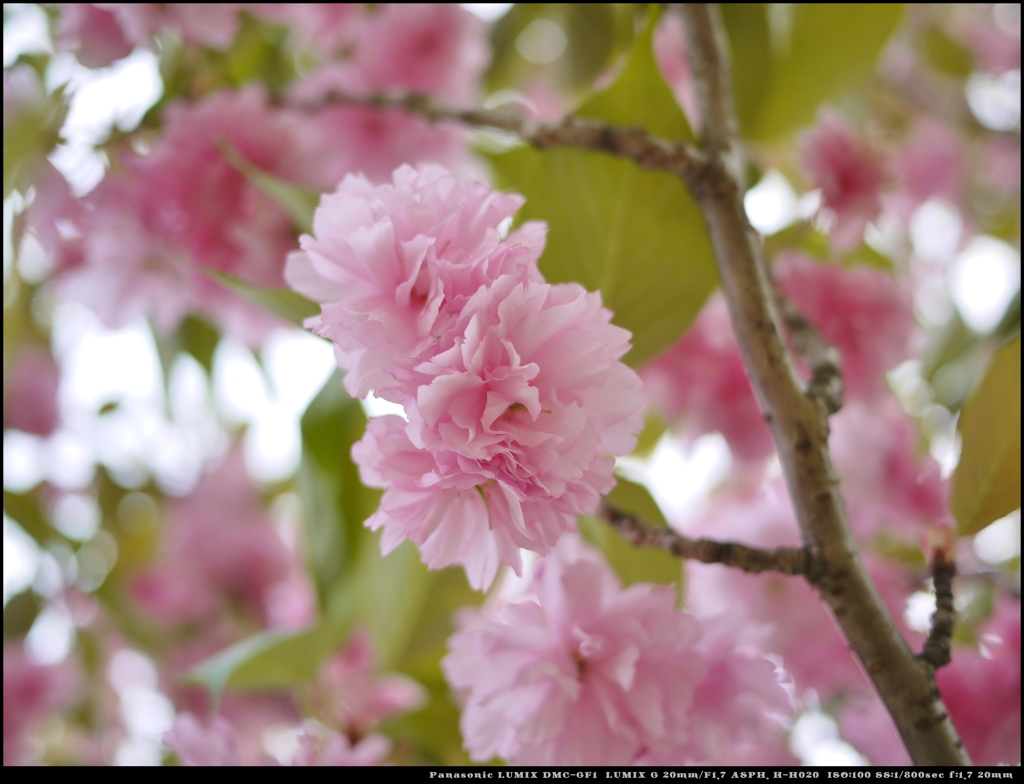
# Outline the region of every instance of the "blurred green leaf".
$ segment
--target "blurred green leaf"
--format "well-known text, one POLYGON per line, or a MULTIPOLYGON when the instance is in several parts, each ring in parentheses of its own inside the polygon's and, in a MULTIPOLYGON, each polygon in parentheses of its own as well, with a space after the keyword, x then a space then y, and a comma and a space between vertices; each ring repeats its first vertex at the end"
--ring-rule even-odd
POLYGON ((633 36, 634 7, 628 4, 535 4, 517 3, 491 27, 492 61, 483 79, 488 92, 510 89, 528 90, 534 78, 541 80, 554 89, 561 85, 573 92, 588 88, 630 44, 633 36), (558 25, 566 37, 566 50, 554 63, 543 65, 534 64, 523 58, 516 46, 516 39, 533 21, 543 19, 558 25))
POLYGON ((771 43, 767 4, 726 3, 719 6, 729 46, 730 70, 735 108, 741 129, 746 130, 755 121, 772 71, 771 43))
POLYGON ((297 293, 288 289, 278 289, 257 287, 229 275, 206 268, 205 273, 227 287, 298 327, 302 327, 305 319, 320 313, 320 306, 297 293))
POLYGON ((204 318, 190 314, 183 321, 179 329, 180 340, 182 348, 196 359, 208 374, 212 374, 212 364, 214 352, 219 341, 220 335, 216 328, 204 318))
MULTIPOLYGON (((584 538, 600 550, 621 580, 624 586, 639 582, 675 585, 681 596, 682 582, 682 561, 665 550, 635 546, 604 521, 592 516, 586 516, 579 519, 579 528, 584 538)), ((666 527, 667 523, 660 509, 645 487, 618 476, 616 486, 606 497, 607 502, 618 509, 638 516, 651 526, 666 527)))
POLYGON ((26 589, 11 597, 3 609, 3 634, 4 640, 11 638, 22 638, 27 634, 42 608, 39 599, 33 591, 26 589))
POLYGON ((32 184, 46 157, 59 141, 61 128, 67 115, 69 104, 65 96, 65 87, 61 86, 48 95, 41 95, 42 85, 37 103, 28 102, 16 111, 9 112, 5 109, 3 140, 4 200, 16 189, 24 194, 32 184))
POLYGON ((314 213, 319 203, 320 194, 285 181, 261 169, 250 162, 228 143, 223 140, 219 145, 228 163, 242 174, 285 212, 292 220, 296 228, 302 233, 311 233, 314 213))
POLYGON ((929 26, 920 33, 920 46, 928 61, 934 68, 942 73, 955 77, 965 78, 972 72, 974 65, 973 58, 969 51, 953 40, 937 27, 929 26))
POLYGON ((1021 391, 1020 382, 1020 338, 1016 337, 996 352, 986 373, 963 407, 957 428, 962 440, 962 453, 952 479, 951 508, 961 535, 971 535, 1020 506, 1021 391))
POLYGON ((644 421, 644 427, 638 437, 637 444, 633 454, 640 456, 647 456, 651 454, 657 445, 667 428, 666 424, 656 412, 649 411, 645 414, 644 421))
POLYGON ((309 682, 315 677, 323 660, 340 647, 344 640, 344 630, 333 623, 325 622, 299 632, 267 631, 242 640, 190 670, 185 679, 203 686, 209 691, 214 701, 218 700, 226 687, 248 690, 265 690, 289 687, 309 682))
MULTIPOLYGON (((773 140, 804 126, 813 120, 819 105, 870 75, 881 52, 902 16, 902 4, 792 4, 779 7, 773 18, 783 20, 772 29, 773 55, 770 66, 771 76, 763 90, 756 117, 744 130, 749 137, 758 140, 773 140)), ((738 59, 736 65, 745 68, 763 67, 754 57, 738 59)), ((756 77, 737 74, 733 81, 739 83, 756 77)))
POLYGON ((377 509, 381 491, 363 487, 350 453, 352 445, 362 437, 367 420, 359 402, 344 391, 341 373, 336 371, 309 406, 301 421, 303 449, 297 487, 302 502, 307 551, 312 573, 323 604, 334 586, 345 573, 353 570, 361 542, 368 534, 362 523, 377 509))
MULTIPOLYGON (((576 281, 591 290, 601 290, 604 304, 613 311, 615 323, 633 332, 633 348, 624 360, 635 367, 666 349, 686 330, 717 283, 713 255, 700 212, 681 182, 667 173, 645 171, 628 161, 601 154, 571 149, 534 150, 524 147, 490 157, 501 187, 525 194, 527 203, 517 216, 519 221, 538 219, 547 221, 551 231, 539 266, 550 283, 576 281)), ((638 38, 623 71, 609 88, 596 94, 580 108, 578 115, 624 126, 640 126, 667 140, 693 140, 693 132, 659 71, 651 47, 652 24, 638 38)))

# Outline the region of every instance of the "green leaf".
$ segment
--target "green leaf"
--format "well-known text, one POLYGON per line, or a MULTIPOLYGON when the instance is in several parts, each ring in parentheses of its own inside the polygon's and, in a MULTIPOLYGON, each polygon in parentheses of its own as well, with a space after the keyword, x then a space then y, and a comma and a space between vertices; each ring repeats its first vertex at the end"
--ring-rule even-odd
POLYGON ((227 287, 298 327, 302 327, 306 318, 320 314, 320 306, 297 293, 288 289, 264 288, 254 286, 230 275, 207 269, 206 274, 227 287))
POLYGON ((306 544, 312 574, 323 604, 343 574, 353 571, 362 541, 368 534, 362 523, 376 510, 380 497, 380 491, 364 487, 359 478, 358 470, 350 455, 352 445, 362 437, 367 420, 360 404, 345 393, 340 372, 335 372, 309 406, 301 421, 303 451, 297 482, 297 488, 302 502, 306 544))
POLYGON ((1018 337, 997 351, 984 377, 965 403, 958 422, 958 431, 962 440, 961 457, 953 476, 951 495, 951 508, 961 535, 973 534, 1020 506, 1021 431, 1020 338, 1018 337))
POLYGON ((954 77, 965 78, 970 74, 974 66, 973 58, 969 51, 948 36, 936 26, 930 26, 921 32, 920 37, 921 47, 929 63, 940 72, 954 77))
POLYGON ((746 130, 756 119, 772 71, 771 42, 767 4, 727 3, 719 5, 730 51, 730 70, 735 110, 741 129, 746 130))
POLYGON ((218 330, 207 320, 198 316, 190 314, 183 321, 179 329, 181 347, 195 358, 208 374, 212 374, 212 363, 215 350, 220 338, 218 330))
POLYGON ((33 183, 40 169, 46 162, 46 156, 56 145, 60 138, 60 132, 68 111, 69 103, 65 96, 65 87, 61 86, 48 95, 44 95, 40 84, 38 97, 32 105, 28 103, 4 118, 3 143, 3 195, 5 200, 16 189, 24 194, 33 183))
POLYGON ((226 141, 221 141, 219 145, 228 163, 243 175, 286 213, 300 232, 308 234, 312 232, 313 216, 320 199, 320 194, 276 177, 251 163, 226 141))
POLYGON ((344 629, 330 622, 324 622, 308 629, 296 632, 269 631, 260 633, 239 642, 190 670, 186 677, 189 681, 203 685, 217 702, 226 687, 248 690, 264 690, 290 687, 309 682, 316 676, 322 662, 342 645, 345 638, 344 629))
MULTIPOLYGON (((570 149, 535 150, 523 147, 491 157, 500 186, 526 195, 527 201, 517 220, 546 220, 550 228, 546 250, 540 261, 540 268, 550 283, 574 281, 602 293, 604 304, 613 311, 615 323, 633 332, 633 348, 624 360, 635 367, 658 354, 684 333, 717 283, 713 254, 699 210, 680 180, 667 173, 645 171, 631 162, 602 154, 570 149)), ((639 37, 620 75, 609 88, 593 96, 577 112, 582 116, 622 126, 640 126, 667 140, 693 140, 693 132, 660 73, 651 47, 653 21, 639 37)))
MULTIPOLYGON (((682 561, 670 553, 662 549, 635 546, 604 521, 592 516, 587 516, 579 518, 579 528, 585 539, 600 549, 625 586, 640 582, 675 585, 681 593, 682 561)), ((606 498, 609 504, 623 511, 636 515, 652 526, 665 527, 667 523, 657 504, 643 486, 618 477, 616 486, 606 498)))
MULTIPOLYGON (((763 90, 756 117, 744 130, 746 135, 756 140, 773 140, 811 123, 819 105, 870 75, 881 52, 902 16, 902 4, 777 4, 771 17, 774 55, 770 66, 771 74, 763 90)), ((738 59, 736 65, 745 69, 764 67, 752 57, 738 59)), ((755 76, 738 74, 733 78, 736 83, 755 80, 755 76)))

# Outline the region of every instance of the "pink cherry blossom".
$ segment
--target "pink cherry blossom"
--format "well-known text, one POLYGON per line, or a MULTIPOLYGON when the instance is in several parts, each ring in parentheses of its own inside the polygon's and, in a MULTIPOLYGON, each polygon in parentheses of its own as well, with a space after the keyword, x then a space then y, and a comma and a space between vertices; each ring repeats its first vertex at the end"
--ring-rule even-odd
POLYGON ((394 416, 371 421, 367 434, 352 450, 365 483, 386 488, 380 509, 366 524, 384 528, 383 547, 388 552, 406 537, 418 543, 426 563, 436 569, 458 561, 466 566, 470 584, 480 589, 490 584, 500 561, 520 570, 519 547, 545 553, 577 515, 590 513, 613 485, 611 457, 630 453, 640 426, 641 381, 619 359, 628 349, 628 333, 610 324, 610 313, 601 306, 600 297, 574 284, 521 283, 515 276, 504 276, 469 298, 450 333, 452 346, 414 368, 421 378, 414 404, 407 407, 409 424, 394 416))
POLYGON ((316 697, 325 716, 329 717, 333 725, 350 737, 361 737, 380 720, 413 710, 423 703, 426 696, 422 687, 410 678, 398 675, 374 676, 374 653, 367 634, 358 633, 342 652, 323 665, 319 674, 316 697))
POLYGON ((911 765, 912 763, 897 729, 883 703, 875 694, 864 693, 847 696, 837 713, 836 718, 842 738, 853 746, 869 760, 870 764, 890 766, 899 765, 911 765))
POLYGON ((274 618, 278 624, 292 628, 311 622, 315 605, 307 579, 295 577, 299 566, 296 554, 288 549, 259 503, 255 490, 246 474, 240 453, 232 454, 218 470, 206 476, 192 494, 171 504, 168 514, 166 538, 161 557, 151 569, 136 577, 132 584, 133 597, 148 615, 163 623, 175 625, 190 621, 205 621, 224 610, 227 599, 239 603, 265 622, 270 622, 279 589, 297 579, 303 579, 306 586, 290 586, 294 590, 304 590, 308 599, 288 604, 299 616, 274 618))
POLYGON ((691 124, 697 128, 701 123, 692 74, 686 51, 686 45, 682 21, 678 14, 664 14, 655 34, 653 42, 655 55, 661 72, 671 88, 679 104, 684 110, 691 124))
POLYGON ((214 717, 206 727, 192 714, 184 713, 177 717, 171 730, 164 735, 164 742, 178 757, 182 765, 189 766, 234 766, 244 764, 238 753, 233 729, 228 721, 221 717, 214 717))
POLYGON ((367 766, 381 764, 392 748, 389 739, 381 735, 368 735, 361 738, 356 742, 341 734, 317 732, 311 728, 299 734, 297 748, 291 764, 295 766, 367 766))
POLYGON ((171 329, 189 310, 203 310, 228 327, 238 327, 243 338, 278 322, 203 274, 203 268, 225 273, 260 287, 282 287, 284 259, 295 242, 290 218, 227 160, 224 145, 253 165, 276 176, 301 183, 311 179, 309 164, 301 161, 300 125, 295 118, 270 110, 264 92, 253 86, 237 93, 219 92, 194 105, 174 104, 167 111, 165 131, 147 155, 126 153, 120 163, 121 172, 110 176, 87 198, 83 233, 84 263, 66 277, 64 295, 90 303, 109 323, 120 324, 142 312, 153 313, 160 328, 171 329))
POLYGON ((204 44, 216 49, 228 49, 238 28, 238 13, 243 4, 221 3, 172 3, 164 4, 142 3, 104 3, 96 5, 100 8, 112 12, 117 18, 127 40, 136 45, 150 45, 152 37, 162 31, 170 30, 179 33, 186 44, 204 44))
POLYGON ((913 209, 931 198, 941 198, 958 205, 963 202, 967 176, 966 144, 950 126, 932 118, 920 119, 909 135, 902 150, 893 160, 893 167, 900 189, 901 209, 908 218, 913 209))
POLYGON ((302 252, 290 255, 286 277, 293 288, 323 305, 322 315, 309 320, 306 325, 333 341, 339 365, 348 372, 344 383, 351 394, 362 398, 373 388, 379 394, 396 383, 395 374, 402 366, 411 367, 421 354, 432 351, 469 296, 501 274, 517 274, 527 280, 540 280, 535 261, 543 248, 543 231, 539 224, 528 224, 501 244, 497 226, 521 207, 523 197, 495 192, 483 184, 454 178, 438 166, 423 166, 418 169, 404 166, 395 171, 392 184, 375 186, 360 176, 347 176, 334 194, 324 196, 314 218, 314 235, 301 237, 302 252))
POLYGON ((4 765, 26 764, 32 762, 29 751, 25 746, 26 737, 39 720, 50 714, 59 713, 72 706, 78 697, 79 684, 81 677, 77 663, 69 657, 56 664, 47 666, 34 664, 20 643, 5 641, 3 653, 3 751, 4 765))
POLYGON ((941 468, 919 445, 919 435, 914 424, 893 399, 880 399, 869 406, 858 402, 847 403, 830 421, 831 432, 830 443, 833 460, 845 497, 852 531, 862 542, 869 543, 879 534, 896 535, 913 544, 925 527, 937 525, 948 517, 948 486, 941 476, 941 468))
POLYGON ((649 400, 669 422, 678 422, 683 434, 692 438, 711 432, 720 432, 726 439, 735 457, 744 462, 758 462, 773 452, 773 441, 753 394, 734 335, 724 297, 716 293, 709 300, 695 322, 680 341, 642 368, 640 372, 649 400))
POLYGON ((57 405, 57 395, 60 373, 52 357, 45 349, 29 347, 19 353, 10 369, 5 391, 3 415, 5 428, 11 428, 41 436, 49 436, 58 426, 60 417, 57 405))
POLYGON ((832 213, 835 221, 831 232, 832 245, 839 251, 848 250, 859 244, 868 224, 878 213, 881 207, 881 190, 883 183, 882 161, 875 152, 844 119, 833 113, 825 112, 819 117, 817 126, 802 137, 799 144, 803 167, 813 186, 822 190, 823 206, 832 213))
POLYGON ((674 609, 675 597, 671 588, 637 584, 622 591, 616 577, 599 555, 573 537, 563 536, 554 552, 533 567, 537 600, 499 607, 494 616, 467 610, 458 619, 459 630, 448 640, 451 652, 442 663, 448 681, 459 692, 463 705, 461 726, 465 746, 474 760, 483 761, 498 756, 513 764, 538 765, 627 764, 643 751, 668 747, 682 734, 693 695, 708 666, 691 648, 700 633, 695 619, 674 609))
POLYGON ((355 44, 358 38, 358 19, 360 8, 359 4, 337 3, 260 3, 251 5, 248 11, 270 21, 293 26, 303 44, 307 44, 322 56, 329 59, 343 55, 345 50, 355 44))
POLYGON ((484 69, 490 60, 484 23, 473 14, 455 4, 425 4, 386 4, 361 15, 357 41, 352 56, 352 65, 357 71, 366 93, 385 93, 400 90, 434 95, 449 103, 461 105, 473 102, 484 69))
POLYGON ((790 715, 789 701, 775 678, 773 665, 759 657, 735 651, 722 634, 700 639, 701 629, 693 617, 675 609, 672 589, 639 584, 623 589, 603 558, 574 535, 563 536, 553 552, 534 565, 534 598, 517 604, 500 604, 487 611, 465 611, 459 618, 459 629, 448 642, 452 653, 442 662, 447 677, 463 702, 462 733, 471 758, 481 761, 497 756, 513 764, 736 764, 737 760, 790 763, 783 724, 770 714, 790 715))
POLYGON ((910 297, 888 274, 864 267, 846 268, 837 265, 817 263, 795 252, 787 252, 780 255, 772 267, 772 273, 781 291, 817 329, 824 340, 840 350, 845 397, 876 399, 886 393, 884 371, 897 365, 909 356, 910 340, 914 326, 910 297))
POLYGON ((102 68, 130 54, 133 46, 126 40, 120 24, 114 13, 95 4, 79 3, 61 3, 60 16, 55 27, 55 48, 59 51, 73 51, 81 64, 89 68, 102 68))
POLYGON ((952 663, 937 672, 937 682, 948 711, 973 761, 978 765, 1021 764, 1021 609, 1019 600, 1004 595, 999 597, 994 614, 980 629, 982 650, 954 648, 952 663))

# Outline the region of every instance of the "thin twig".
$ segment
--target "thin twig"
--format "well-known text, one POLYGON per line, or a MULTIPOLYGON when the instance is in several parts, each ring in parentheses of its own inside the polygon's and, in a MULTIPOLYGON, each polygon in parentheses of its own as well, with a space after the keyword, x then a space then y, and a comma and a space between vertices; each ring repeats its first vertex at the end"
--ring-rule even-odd
POLYGON ((538 149, 561 146, 606 153, 632 160, 644 168, 670 172, 687 181, 698 178, 703 162, 703 155, 689 145, 664 141, 639 128, 616 127, 570 115, 555 123, 540 122, 526 116, 513 105, 506 105, 496 109, 459 109, 447 106, 432 97, 420 94, 376 95, 363 96, 333 92, 316 101, 294 104, 298 108, 317 110, 329 105, 353 105, 385 110, 404 110, 434 122, 453 121, 475 127, 496 129, 513 134, 526 143, 538 149))
POLYGON ((816 398, 830 415, 836 413, 841 409, 843 399, 843 381, 840 369, 840 354, 837 348, 823 341, 817 329, 785 298, 776 292, 776 305, 789 331, 789 335, 797 352, 807 360, 811 369, 811 378, 808 384, 808 394, 816 398))
POLYGON ((724 542, 702 538, 692 539, 666 527, 653 527, 637 517, 605 503, 598 513, 615 529, 635 545, 665 549, 681 559, 695 560, 709 564, 720 564, 755 574, 768 571, 789 575, 802 575, 812 579, 816 564, 810 547, 780 547, 773 550, 766 550, 732 542, 724 542))
POLYGON ((750 228, 743 207, 743 188, 735 174, 738 145, 722 36, 716 10, 706 4, 686 4, 682 7, 689 60, 694 74, 707 162, 705 166, 717 186, 693 192, 706 220, 715 251, 721 281, 746 369, 770 426, 805 544, 816 547, 824 566, 816 584, 891 715, 914 763, 921 765, 959 765, 970 764, 934 685, 934 671, 914 655, 889 615, 861 561, 850 530, 828 447, 829 397, 801 382, 781 336, 772 287, 762 258, 760 240, 750 228))
POLYGON ((929 635, 919 656, 921 660, 928 663, 932 668, 937 669, 951 663, 951 640, 956 620, 956 613, 953 592, 953 580, 956 574, 956 566, 952 558, 948 558, 945 550, 937 549, 932 559, 931 568, 936 601, 936 609, 931 618, 931 627, 929 635))

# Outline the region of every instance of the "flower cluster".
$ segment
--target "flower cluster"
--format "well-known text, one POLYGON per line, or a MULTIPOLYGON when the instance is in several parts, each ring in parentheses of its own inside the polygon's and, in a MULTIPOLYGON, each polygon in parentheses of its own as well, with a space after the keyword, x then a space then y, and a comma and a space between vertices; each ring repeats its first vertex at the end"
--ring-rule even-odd
MULTIPOLYGON (((461 695, 463 703, 461 727, 467 748, 474 760, 485 761, 497 756, 517 765, 720 764, 729 761, 733 734, 765 749, 784 749, 782 726, 767 714, 786 715, 790 705, 766 660, 707 645, 696 618, 676 610, 674 590, 639 583, 624 590, 604 559, 575 536, 563 536, 554 551, 533 566, 534 600, 499 606, 494 612, 466 611, 459 617, 459 630, 449 641, 451 652, 443 664, 448 680, 461 695)), ((769 762, 752 754, 747 762, 769 762)))
POLYGON ((383 527, 385 552, 407 537, 419 544, 425 561, 434 568, 462 562, 474 588, 489 586, 501 562, 520 570, 519 547, 545 553, 578 515, 594 511, 601 495, 611 489, 613 457, 631 452, 640 423, 641 381, 619 359, 629 348, 628 333, 613 325, 598 296, 572 284, 547 285, 537 269, 545 229, 529 223, 502 241, 498 227, 522 205, 522 197, 491 192, 485 185, 455 178, 439 167, 398 168, 390 185, 374 186, 362 177, 347 177, 336 192, 324 198, 314 220, 314 235, 301 238, 302 251, 289 258, 287 277, 294 289, 322 304, 322 313, 307 324, 332 341, 350 393, 360 396, 370 392, 404 406, 409 420, 394 416, 375 418, 353 452, 366 484, 386 488, 379 511, 367 523, 374 528, 383 527))

